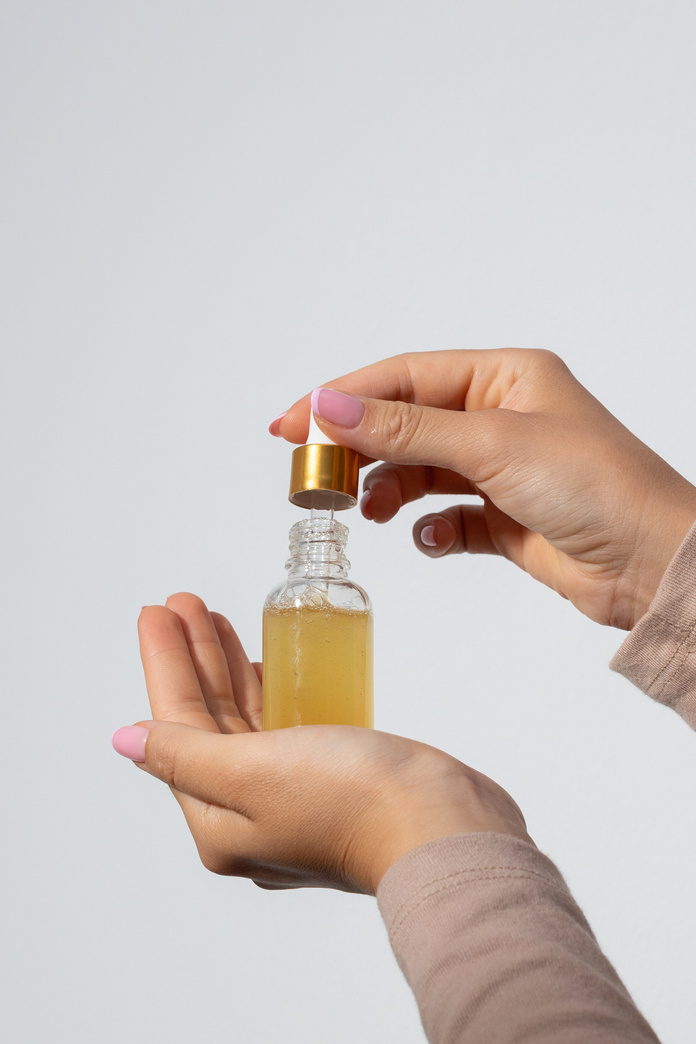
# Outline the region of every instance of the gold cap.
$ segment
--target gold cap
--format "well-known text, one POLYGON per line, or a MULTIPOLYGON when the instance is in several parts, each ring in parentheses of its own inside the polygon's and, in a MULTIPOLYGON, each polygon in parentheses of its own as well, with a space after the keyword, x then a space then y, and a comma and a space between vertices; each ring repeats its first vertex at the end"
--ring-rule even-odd
POLYGON ((331 444, 313 444, 299 446, 293 451, 292 458, 289 499, 294 505, 305 508, 342 510, 356 506, 358 489, 358 453, 352 449, 331 444))

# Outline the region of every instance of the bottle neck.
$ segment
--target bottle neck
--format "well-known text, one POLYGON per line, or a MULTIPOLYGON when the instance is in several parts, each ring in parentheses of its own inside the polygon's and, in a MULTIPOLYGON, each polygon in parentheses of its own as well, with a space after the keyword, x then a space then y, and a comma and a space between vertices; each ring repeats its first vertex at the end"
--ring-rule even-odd
POLYGON ((286 563, 289 580, 300 577, 341 579, 347 578, 350 564, 344 553, 349 531, 346 526, 332 518, 314 517, 295 523, 290 530, 290 557, 286 563))

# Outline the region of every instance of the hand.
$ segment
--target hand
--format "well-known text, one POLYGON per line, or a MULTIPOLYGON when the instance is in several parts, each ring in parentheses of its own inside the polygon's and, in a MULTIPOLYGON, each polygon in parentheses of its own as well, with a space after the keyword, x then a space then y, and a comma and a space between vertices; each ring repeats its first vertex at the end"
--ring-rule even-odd
MULTIPOLYGON (((431 558, 460 552, 501 554, 562 595, 593 620, 629 630, 645 612, 669 562, 696 517, 696 489, 623 426, 577 382, 562 361, 549 352, 505 349, 488 351, 447 351, 396 356, 330 382, 330 390, 316 389, 311 402, 319 425, 334 441, 360 451, 362 464, 380 460, 387 462, 367 474, 361 508, 367 518, 386 523, 402 505, 434 492, 480 496, 482 505, 461 505, 423 516, 414 527, 414 541, 431 558)), ((306 441, 311 396, 305 396, 271 424, 270 431, 293 442, 306 441)))
POLYGON ((530 842, 520 809, 496 783, 441 752, 417 742, 358 727, 315 726, 260 732, 261 690, 256 666, 250 664, 232 627, 223 616, 209 613, 201 600, 190 594, 177 594, 165 606, 145 607, 139 621, 141 650, 153 720, 115 732, 114 747, 146 771, 168 783, 181 806, 205 867, 217 873, 246 877, 267 888, 322 886, 373 894, 386 869, 409 850, 436 838, 474 832, 507 833, 530 842))

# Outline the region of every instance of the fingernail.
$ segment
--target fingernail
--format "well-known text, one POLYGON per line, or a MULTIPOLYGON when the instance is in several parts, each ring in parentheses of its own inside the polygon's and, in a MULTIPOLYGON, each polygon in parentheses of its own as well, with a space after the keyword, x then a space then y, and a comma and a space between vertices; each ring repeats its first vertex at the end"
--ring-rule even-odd
POLYGON ((271 422, 268 429, 269 433, 275 437, 280 437, 279 424, 283 417, 286 415, 287 411, 285 411, 279 415, 275 418, 271 422))
POLYGON ((359 506, 361 513, 369 520, 373 519, 369 511, 369 507, 371 499, 371 492, 367 489, 364 493, 360 501, 359 506))
POLYGON ((312 411, 320 418, 340 426, 348 428, 356 428, 364 416, 365 407, 363 403, 351 396, 327 388, 318 388, 313 391, 311 398, 312 411))
POLYGON ((119 754, 136 762, 142 762, 146 761, 145 752, 145 746, 148 735, 148 729, 137 726, 127 726, 118 729, 113 733, 111 741, 113 747, 119 754))
POLYGON ((420 540, 425 546, 432 547, 437 546, 435 538, 435 529, 433 525, 427 525, 420 532, 420 540))

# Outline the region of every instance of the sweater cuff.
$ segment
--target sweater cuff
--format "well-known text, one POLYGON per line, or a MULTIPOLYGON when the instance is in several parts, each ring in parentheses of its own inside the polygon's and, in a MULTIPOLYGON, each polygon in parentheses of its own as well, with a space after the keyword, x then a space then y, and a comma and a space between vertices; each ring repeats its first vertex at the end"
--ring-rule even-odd
POLYGON ((645 693, 657 701, 674 709, 692 728, 696 729, 696 522, 674 556, 647 611, 634 627, 610 662, 611 669, 623 675, 645 693))
POLYGON ((407 928, 416 909, 427 904, 438 893, 456 889, 478 881, 517 877, 542 883, 570 897, 565 882, 556 866, 532 844, 509 835, 481 832, 435 840, 412 850, 402 857, 386 872, 377 890, 378 905, 393 944, 407 928))

